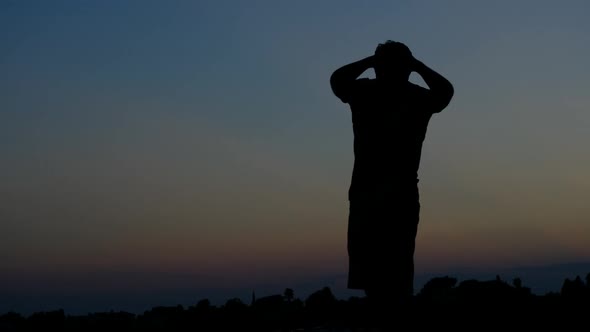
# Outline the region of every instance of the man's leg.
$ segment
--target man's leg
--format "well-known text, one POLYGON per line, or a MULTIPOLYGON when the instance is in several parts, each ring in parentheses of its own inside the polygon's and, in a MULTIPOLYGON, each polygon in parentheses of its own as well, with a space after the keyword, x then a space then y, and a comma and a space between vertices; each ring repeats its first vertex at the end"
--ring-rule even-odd
POLYGON ((419 202, 411 202, 407 204, 400 204, 401 208, 396 210, 380 211, 378 218, 384 222, 390 222, 393 232, 383 232, 374 234, 372 245, 376 245, 380 249, 373 252, 381 252, 375 259, 368 262, 368 274, 370 278, 365 288, 367 299, 372 317, 383 326, 399 326, 398 322, 407 320, 410 316, 413 302, 414 285, 414 262, 415 242, 419 217, 419 202))

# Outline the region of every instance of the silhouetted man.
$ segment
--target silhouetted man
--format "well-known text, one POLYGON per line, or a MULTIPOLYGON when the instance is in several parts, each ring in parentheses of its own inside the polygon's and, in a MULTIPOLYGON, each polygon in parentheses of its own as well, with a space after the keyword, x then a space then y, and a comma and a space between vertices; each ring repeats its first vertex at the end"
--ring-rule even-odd
POLYGON ((389 310, 408 303, 413 295, 414 253, 420 207, 418 185, 418 174, 422 145, 431 116, 441 111, 449 104, 454 92, 450 82, 415 58, 407 46, 399 42, 387 41, 376 48, 374 55, 339 68, 332 74, 330 82, 334 94, 350 106, 352 113, 355 158, 351 184, 348 192, 350 205, 348 228, 348 243, 349 265, 348 288, 364 290, 373 309, 389 310), (411 72, 419 73, 429 88, 425 89, 408 81, 411 72), (376 79, 359 79, 358 77, 369 68, 374 68, 376 79))

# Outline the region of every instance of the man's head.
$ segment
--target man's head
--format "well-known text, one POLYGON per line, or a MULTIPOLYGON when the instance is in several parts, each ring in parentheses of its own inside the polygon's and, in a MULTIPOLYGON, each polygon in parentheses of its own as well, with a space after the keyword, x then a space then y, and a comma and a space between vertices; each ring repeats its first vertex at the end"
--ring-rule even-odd
POLYGON ((412 53, 406 45, 402 43, 389 40, 384 43, 378 45, 375 51, 375 63, 374 68, 377 79, 382 79, 390 81, 399 82, 408 80, 412 70, 411 68, 413 59, 412 53))

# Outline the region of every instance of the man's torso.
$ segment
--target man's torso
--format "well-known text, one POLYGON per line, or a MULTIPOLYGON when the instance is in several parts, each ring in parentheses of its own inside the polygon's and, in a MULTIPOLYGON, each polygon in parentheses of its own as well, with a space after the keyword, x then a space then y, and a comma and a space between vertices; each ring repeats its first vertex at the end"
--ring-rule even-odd
POLYGON ((361 79, 356 81, 356 85, 349 99, 349 104, 351 108, 354 136, 354 147, 355 161, 349 195, 349 199, 353 199, 381 195, 398 197, 401 193, 417 188, 418 172, 422 146, 428 124, 432 114, 426 107, 427 90, 408 82, 401 86, 386 86, 375 80, 361 79))

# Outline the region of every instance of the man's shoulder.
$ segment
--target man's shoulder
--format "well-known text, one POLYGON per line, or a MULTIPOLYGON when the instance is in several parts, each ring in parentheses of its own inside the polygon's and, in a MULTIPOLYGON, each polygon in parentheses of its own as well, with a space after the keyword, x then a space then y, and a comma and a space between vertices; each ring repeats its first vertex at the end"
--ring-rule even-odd
POLYGON ((351 89, 349 90, 349 94, 346 102, 350 103, 361 102, 370 97, 372 93, 375 90, 377 81, 375 79, 365 78, 360 78, 355 80, 353 85, 351 85, 351 89))

